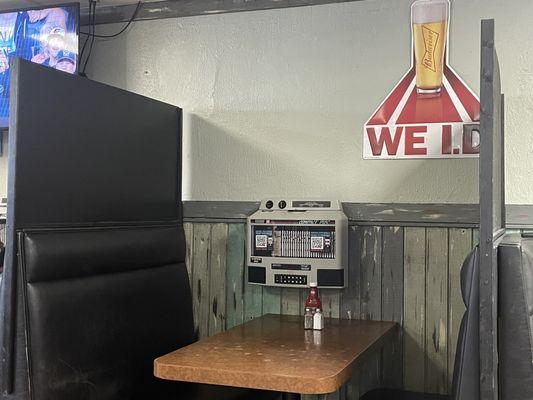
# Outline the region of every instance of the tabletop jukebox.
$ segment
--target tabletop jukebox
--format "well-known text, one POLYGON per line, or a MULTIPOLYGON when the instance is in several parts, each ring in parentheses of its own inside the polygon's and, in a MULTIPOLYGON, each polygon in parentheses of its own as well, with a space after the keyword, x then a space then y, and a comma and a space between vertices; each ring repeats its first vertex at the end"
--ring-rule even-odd
POLYGON ((320 287, 344 288, 347 284, 348 250, 348 220, 343 212, 340 201, 303 201, 263 200, 260 209, 248 218, 247 231, 247 279, 249 283, 271 286, 294 287, 304 287, 313 282, 317 282, 320 287))

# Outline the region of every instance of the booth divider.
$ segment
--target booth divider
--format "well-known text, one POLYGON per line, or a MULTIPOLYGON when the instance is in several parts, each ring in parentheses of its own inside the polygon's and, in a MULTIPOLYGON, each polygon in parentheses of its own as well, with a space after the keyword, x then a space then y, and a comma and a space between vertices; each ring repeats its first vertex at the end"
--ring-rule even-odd
POLYGON ((481 104, 479 182, 480 210, 480 278, 479 284, 480 294, 479 304, 480 328, 480 392, 481 400, 496 400, 498 396, 498 334, 497 330, 498 312, 498 283, 497 254, 498 246, 505 233, 505 210, 504 103, 501 87, 499 65, 495 45, 495 31, 494 20, 483 20, 481 34, 481 88, 480 92, 481 104))

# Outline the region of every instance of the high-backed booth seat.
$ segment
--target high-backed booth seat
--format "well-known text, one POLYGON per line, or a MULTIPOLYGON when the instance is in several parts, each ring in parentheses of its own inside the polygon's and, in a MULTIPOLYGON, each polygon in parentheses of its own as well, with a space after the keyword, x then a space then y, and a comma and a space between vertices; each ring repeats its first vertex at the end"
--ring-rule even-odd
POLYGON ((185 239, 182 223, 181 180, 181 110, 174 106, 22 60, 15 60, 12 69, 6 257, 0 300, 0 399, 12 400, 201 400, 257 399, 277 394, 165 381, 153 377, 153 359, 194 341, 191 291, 185 263, 185 239))
POLYGON ((182 227, 170 226, 40 230, 21 233, 19 244, 25 311, 30 390, 36 399, 59 400, 96 400, 251 399, 273 397, 273 394, 162 381, 153 377, 153 358, 194 342, 194 330, 190 287, 184 260, 185 239, 182 227))
POLYGON ((413 392, 396 389, 377 389, 369 392, 360 400, 479 400, 479 394, 479 278, 479 250, 477 246, 466 258, 461 269, 461 291, 466 310, 461 322, 457 345, 451 396, 435 394, 413 392))
POLYGON ((512 234, 505 237, 499 247, 498 256, 499 280, 499 378, 500 400, 524 400, 533 399, 533 258, 533 237, 529 235, 512 234))

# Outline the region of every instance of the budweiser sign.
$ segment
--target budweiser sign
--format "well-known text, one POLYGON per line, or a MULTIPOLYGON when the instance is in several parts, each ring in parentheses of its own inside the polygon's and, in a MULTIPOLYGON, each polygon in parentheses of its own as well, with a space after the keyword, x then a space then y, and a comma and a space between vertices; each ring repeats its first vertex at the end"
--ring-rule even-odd
POLYGON ((412 27, 412 66, 364 126, 363 157, 367 159, 455 158, 477 157, 479 153, 479 125, 480 105, 478 97, 464 82, 449 65, 447 48, 450 4, 448 0, 418 0, 413 3, 411 11, 412 27))

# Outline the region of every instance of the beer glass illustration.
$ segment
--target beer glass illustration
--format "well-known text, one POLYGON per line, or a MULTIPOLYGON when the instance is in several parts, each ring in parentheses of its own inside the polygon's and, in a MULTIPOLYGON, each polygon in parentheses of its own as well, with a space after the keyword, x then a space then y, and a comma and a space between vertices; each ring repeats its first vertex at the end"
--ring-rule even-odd
POLYGON ((416 82, 417 92, 420 94, 438 95, 441 90, 443 79, 443 73, 445 58, 447 35, 449 16, 449 4, 448 0, 417 0, 412 4, 411 13, 416 73, 416 82))

